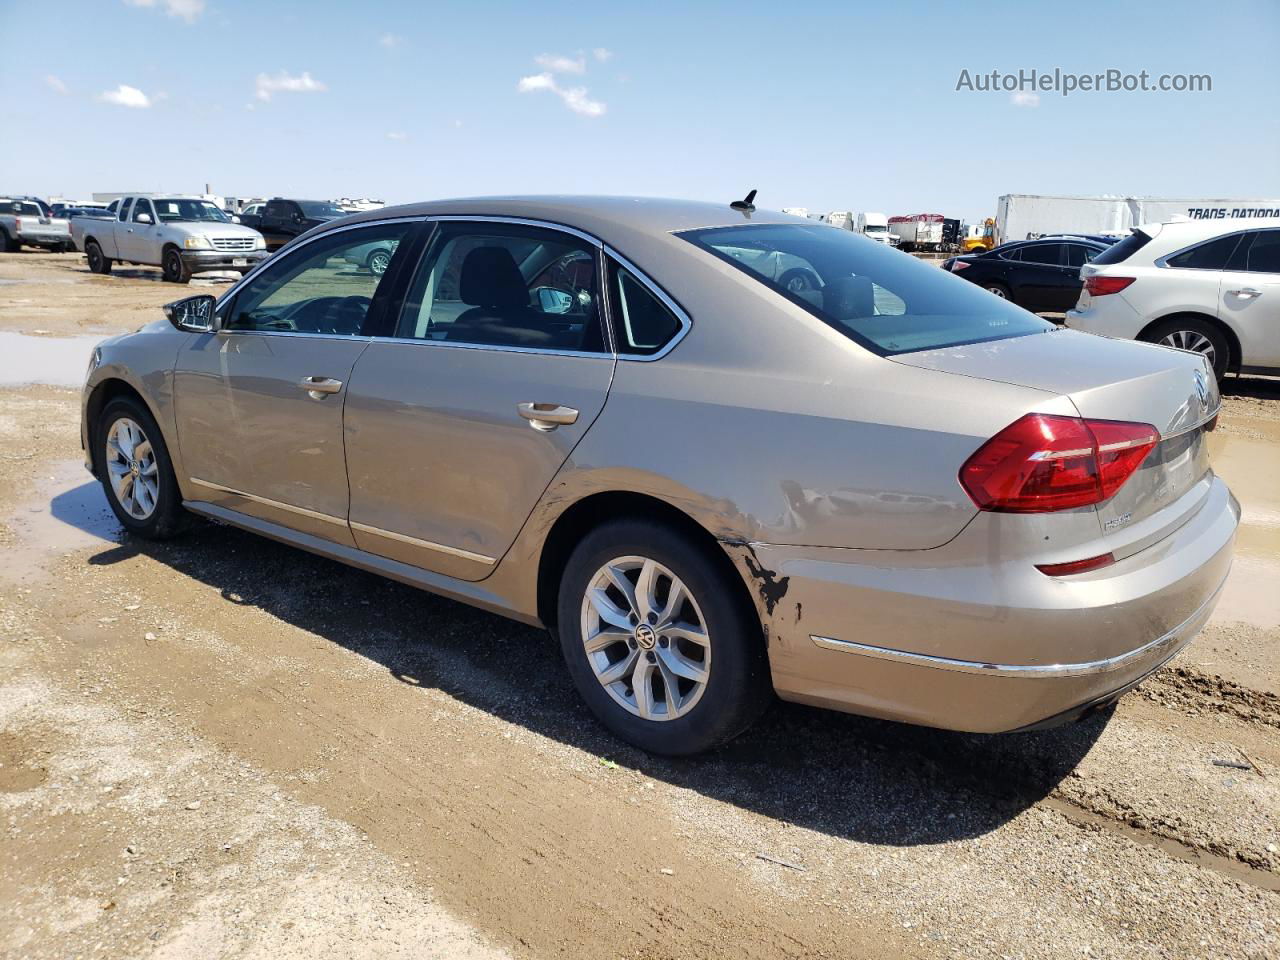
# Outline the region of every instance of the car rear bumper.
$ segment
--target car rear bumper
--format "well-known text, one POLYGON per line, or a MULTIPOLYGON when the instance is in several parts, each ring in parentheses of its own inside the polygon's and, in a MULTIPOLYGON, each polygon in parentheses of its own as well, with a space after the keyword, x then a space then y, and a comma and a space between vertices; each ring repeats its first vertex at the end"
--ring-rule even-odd
POLYGON ((1121 339, 1136 339, 1145 325, 1144 318, 1120 293, 1097 297, 1090 297, 1087 305, 1078 305, 1065 314, 1064 325, 1070 329, 1121 339))
POLYGON ((978 732, 1010 731, 1068 718, 1117 696, 1168 661, 1197 634, 1212 613, 1230 566, 1239 507, 1222 481, 1214 477, 1203 505, 1178 530, 1143 551, 1095 573, 1066 578, 1045 577, 1027 561, 1025 574, 991 562, 966 567, 955 558, 973 554, 973 543, 927 551, 862 551, 753 545, 744 566, 747 582, 772 600, 762 605, 775 690, 784 699, 935 727, 978 732))

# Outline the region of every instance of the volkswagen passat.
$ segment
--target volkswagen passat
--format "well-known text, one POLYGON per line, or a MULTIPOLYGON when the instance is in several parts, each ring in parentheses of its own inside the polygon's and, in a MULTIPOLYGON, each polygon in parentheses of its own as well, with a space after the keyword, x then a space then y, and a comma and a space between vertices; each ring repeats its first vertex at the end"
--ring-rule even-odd
POLYGON ((937 727, 996 732, 1064 721, 1114 699, 1177 653, 1207 619, 1229 568, 1239 506, 1208 464, 1205 435, 1219 414, 1217 383, 1200 355, 1062 330, 952 275, 847 231, 750 207, 642 199, 501 198, 440 202, 374 211, 312 230, 223 294, 172 303, 165 319, 96 348, 83 396, 85 458, 124 527, 143 538, 173 536, 194 513, 552 630, 585 702, 615 734, 648 750, 677 754, 708 748, 746 729, 776 691, 782 698, 937 727), (779 264, 799 265, 815 280, 798 290, 779 283, 779 264), (383 272, 369 272, 352 252, 393 250, 383 272))

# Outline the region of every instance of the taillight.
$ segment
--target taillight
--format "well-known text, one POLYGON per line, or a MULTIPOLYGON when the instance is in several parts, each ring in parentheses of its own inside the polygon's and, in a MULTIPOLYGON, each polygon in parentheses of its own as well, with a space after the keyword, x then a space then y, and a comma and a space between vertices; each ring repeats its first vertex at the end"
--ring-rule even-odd
POLYGON ((15 232, 21 235, 22 229, 22 221, 21 217, 15 217, 15 232))
POLYGON ((1098 420, 1043 414, 1028 414, 999 432, 967 459, 958 476, 961 484, 979 509, 993 512, 1040 513, 1092 505, 1110 499, 1133 474, 1160 439, 1156 428, 1148 424, 1098 420))
POLYGON ((957 272, 970 266, 972 264, 967 261, 955 260, 951 266, 951 272, 957 272))
POLYGON ((1117 293, 1132 284, 1136 278, 1130 277, 1108 276, 1093 275, 1085 278, 1084 283, 1085 290, 1092 296, 1102 296, 1117 293))

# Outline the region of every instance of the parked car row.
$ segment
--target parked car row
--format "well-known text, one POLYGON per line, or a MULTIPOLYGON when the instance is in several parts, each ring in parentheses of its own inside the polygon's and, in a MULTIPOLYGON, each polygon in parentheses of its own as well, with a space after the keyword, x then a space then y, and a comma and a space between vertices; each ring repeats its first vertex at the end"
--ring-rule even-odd
POLYGON ((39 247, 61 253, 72 248, 68 222, 65 218, 55 216, 49 206, 36 198, 23 197, 19 198, 0 198, 0 248, 5 252, 17 252, 23 245, 39 247))

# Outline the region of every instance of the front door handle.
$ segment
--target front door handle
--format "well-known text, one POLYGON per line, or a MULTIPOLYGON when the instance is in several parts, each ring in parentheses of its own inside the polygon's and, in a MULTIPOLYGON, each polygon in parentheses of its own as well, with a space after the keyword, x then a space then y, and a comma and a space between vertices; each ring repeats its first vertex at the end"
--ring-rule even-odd
POLYGON ((517 404, 517 411, 519 415, 529 421, 534 429, 545 432, 553 430, 560 425, 566 425, 575 423, 579 415, 579 410, 564 406, 547 403, 534 403, 526 402, 517 404))
POLYGON ((341 390, 344 382, 332 378, 320 376, 303 377, 298 384, 300 388, 306 390, 312 399, 323 400, 326 395, 335 394, 341 390))
POLYGON ((1253 299, 1261 296, 1263 292, 1255 288, 1248 287, 1240 289, 1230 290, 1227 293, 1244 299, 1253 299))

